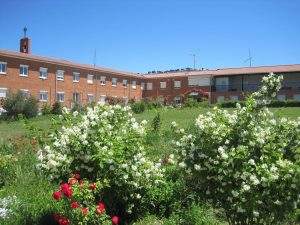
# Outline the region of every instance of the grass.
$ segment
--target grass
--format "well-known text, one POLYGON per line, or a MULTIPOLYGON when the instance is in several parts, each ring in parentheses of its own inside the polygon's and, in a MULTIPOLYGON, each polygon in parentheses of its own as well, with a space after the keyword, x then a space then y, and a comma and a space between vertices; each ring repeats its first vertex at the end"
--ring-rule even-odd
MULTIPOLYGON (((146 120, 151 121, 159 111, 161 116, 162 126, 162 130, 167 130, 170 125, 171 121, 176 121, 181 127, 186 128, 190 126, 194 122, 196 117, 200 114, 212 110, 209 108, 184 108, 180 109, 164 108, 156 109, 146 111, 141 114, 137 114, 136 117, 139 120, 146 120)), ((22 136, 25 132, 25 128, 22 121, 0 121, 0 139, 5 140, 18 136, 22 136)), ((300 117, 300 107, 291 107, 289 108, 273 108, 271 109, 277 116, 282 117, 284 116, 293 119, 300 117)), ((37 127, 45 130, 50 126, 51 122, 51 116, 40 116, 30 120, 32 124, 37 126, 37 127)), ((227 110, 232 110, 231 108, 227 110)))

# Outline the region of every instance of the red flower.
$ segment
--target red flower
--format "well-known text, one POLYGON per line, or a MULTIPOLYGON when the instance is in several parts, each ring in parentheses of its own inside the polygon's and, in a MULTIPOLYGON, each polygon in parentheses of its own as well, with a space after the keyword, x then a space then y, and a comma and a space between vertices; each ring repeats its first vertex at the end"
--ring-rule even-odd
POLYGON ((83 215, 86 216, 88 214, 89 210, 87 207, 81 209, 83 215))
POLYGON ((105 206, 104 202, 99 202, 96 208, 96 212, 99 214, 101 214, 105 212, 105 206))
POLYGON ((75 201, 76 202, 72 202, 71 204, 71 208, 75 209, 79 207, 79 203, 75 201))
POLYGON ((52 195, 55 200, 59 201, 61 199, 62 195, 61 191, 57 191, 52 194, 54 195, 52 195))
POLYGON ((111 222, 115 225, 118 225, 120 221, 120 217, 116 216, 113 216, 111 220, 113 221, 111 222))
POLYGON ((78 182, 79 181, 75 178, 69 178, 68 182, 71 186, 72 185, 78 182))
POLYGON ((89 185, 89 189, 94 190, 96 189, 96 183, 92 183, 89 185))
POLYGON ((78 172, 74 174, 73 177, 74 178, 78 180, 80 180, 80 174, 78 172))
POLYGON ((60 218, 58 221, 59 225, 69 225, 70 223, 69 219, 64 217, 60 218))
POLYGON ((69 198, 72 196, 73 192, 71 186, 67 183, 65 183, 61 185, 61 190, 66 197, 69 198))

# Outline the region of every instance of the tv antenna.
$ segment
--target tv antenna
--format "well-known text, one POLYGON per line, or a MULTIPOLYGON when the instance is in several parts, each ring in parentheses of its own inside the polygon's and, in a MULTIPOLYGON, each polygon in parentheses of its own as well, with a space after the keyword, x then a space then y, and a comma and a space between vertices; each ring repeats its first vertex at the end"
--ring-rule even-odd
POLYGON ((196 56, 198 56, 194 53, 189 54, 192 56, 193 56, 193 70, 195 70, 196 66, 196 56))
POLYGON ((96 67, 97 53, 96 48, 94 51, 93 62, 94 69, 96 67))
POLYGON ((248 49, 248 58, 243 62, 246 63, 244 62, 249 62, 249 66, 252 67, 253 56, 252 58, 250 49, 248 49))
POLYGON ((23 29, 24 34, 24 38, 26 38, 27 29, 26 25, 23 29))

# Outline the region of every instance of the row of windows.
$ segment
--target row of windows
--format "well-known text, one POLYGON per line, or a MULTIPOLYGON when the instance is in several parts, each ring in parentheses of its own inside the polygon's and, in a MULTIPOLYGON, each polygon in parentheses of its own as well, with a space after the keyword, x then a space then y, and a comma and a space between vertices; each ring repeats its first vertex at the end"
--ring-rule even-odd
MULTIPOLYGON (((43 102, 47 102, 49 99, 48 91, 41 90, 38 94, 38 97, 39 101, 43 102)), ((64 102, 65 100, 65 93, 63 92, 57 92, 56 95, 56 101, 60 102, 64 102)), ((74 92, 72 97, 74 102, 79 102, 81 101, 80 97, 80 93, 76 92, 74 92)), ((0 88, 0 98, 6 98, 7 94, 7 88, 0 88)), ((96 100, 94 94, 87 94, 87 98, 88 102, 92 102, 96 100)), ((25 97, 27 97, 30 95, 29 91, 25 89, 22 89, 20 90, 25 97)), ((105 95, 101 95, 98 100, 100 101, 98 102, 105 102, 106 98, 106 96, 105 95)))
MULTIPOLYGON (((287 100, 287 96, 284 94, 278 94, 277 96, 277 100, 282 101, 283 101, 287 100)), ((232 96, 229 96, 229 100, 233 101, 237 101, 239 100, 239 96, 234 95, 230 95, 232 96)), ((218 96, 217 98, 217 102, 224 102, 225 100, 225 96, 218 96)), ((294 94, 293 96, 293 100, 300 101, 300 94, 294 94)))
MULTIPOLYGON (((20 65, 20 73, 19 71, 20 76, 27 77, 29 73, 29 66, 27 65, 20 65)), ((39 78, 42 79, 47 79, 48 77, 48 68, 40 67, 39 72, 39 78)), ((59 82, 64 80, 64 71, 62 70, 57 70, 56 74, 56 78, 59 82)), ((0 62, 0 74, 6 74, 7 70, 7 63, 5 62, 0 62)), ((73 82, 77 83, 80 79, 80 73, 78 72, 73 72, 73 82)), ((87 83, 89 84, 93 84, 94 82, 94 75, 88 73, 87 78, 87 83)), ((100 76, 100 84, 102 85, 106 85, 106 76, 100 76)), ((112 86, 117 86, 118 79, 116 78, 112 78, 112 86)), ((128 80, 124 79, 123 78, 122 85, 125 87, 129 86, 128 85, 128 80)), ((136 89, 137 83, 136 81, 132 81, 131 84, 132 89, 136 89)))

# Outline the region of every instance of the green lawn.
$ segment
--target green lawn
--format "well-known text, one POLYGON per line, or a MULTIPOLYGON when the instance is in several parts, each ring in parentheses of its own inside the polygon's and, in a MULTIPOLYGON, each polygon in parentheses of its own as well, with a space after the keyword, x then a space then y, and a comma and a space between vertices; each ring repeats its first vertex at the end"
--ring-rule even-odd
MULTIPOLYGON (((148 110, 141 114, 137 114, 136 117, 139 121, 145 119, 151 121, 158 111, 160 112, 162 124, 162 128, 165 129, 170 126, 171 121, 176 121, 180 126, 184 127, 188 127, 194 122, 196 117, 201 113, 207 112, 211 108, 186 108, 178 109, 162 108, 157 110, 148 110)), ((4 140, 8 138, 13 138, 11 137, 23 135, 25 131, 25 126, 24 128, 23 122, 19 121, 7 122, 9 121, 0 121, 0 139, 4 140)), ((271 109, 276 115, 281 117, 285 116, 290 118, 295 119, 300 116, 300 107, 295 107, 291 108, 273 108, 271 109)), ((30 120, 33 124, 38 126, 38 127, 43 129, 47 129, 51 123, 51 116, 41 116, 30 120)))

